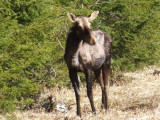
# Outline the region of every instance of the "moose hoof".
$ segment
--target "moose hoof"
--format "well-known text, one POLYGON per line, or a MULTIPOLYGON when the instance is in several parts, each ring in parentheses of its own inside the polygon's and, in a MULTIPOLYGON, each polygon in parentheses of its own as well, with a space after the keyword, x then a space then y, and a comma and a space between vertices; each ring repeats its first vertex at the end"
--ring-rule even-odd
POLYGON ((109 114, 109 109, 107 109, 105 110, 106 114, 109 114))
POLYGON ((93 111, 93 114, 96 115, 96 111, 93 111))

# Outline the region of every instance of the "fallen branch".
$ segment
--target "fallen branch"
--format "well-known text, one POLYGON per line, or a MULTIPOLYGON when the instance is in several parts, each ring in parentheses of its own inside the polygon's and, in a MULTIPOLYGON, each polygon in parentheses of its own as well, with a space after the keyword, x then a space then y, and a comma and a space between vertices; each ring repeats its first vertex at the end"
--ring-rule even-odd
MULTIPOLYGON (((59 35, 57 38, 58 42, 63 50, 65 49, 61 43, 59 39, 59 35)), ((52 33, 56 36, 54 32, 52 33)))
POLYGON ((82 0, 82 10, 84 7, 84 0, 82 0))
POLYGON ((54 78, 56 78, 57 73, 55 69, 52 67, 51 68, 51 72, 53 69, 54 75, 55 73, 54 78))

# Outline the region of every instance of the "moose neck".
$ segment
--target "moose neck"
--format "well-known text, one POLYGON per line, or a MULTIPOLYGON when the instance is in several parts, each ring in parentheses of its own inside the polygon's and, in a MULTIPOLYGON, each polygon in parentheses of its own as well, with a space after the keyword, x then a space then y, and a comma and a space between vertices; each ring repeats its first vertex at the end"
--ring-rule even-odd
POLYGON ((80 42, 81 44, 82 39, 80 38, 79 37, 76 33, 76 32, 72 26, 70 33, 69 32, 66 44, 65 54, 69 54, 69 56, 71 56, 75 54, 79 48, 80 42))
POLYGON ((73 47, 78 47, 81 42, 82 40, 83 42, 83 36, 81 36, 76 32, 76 28, 74 25, 71 29, 71 33, 70 31, 68 38, 69 36, 69 42, 72 43, 73 47))

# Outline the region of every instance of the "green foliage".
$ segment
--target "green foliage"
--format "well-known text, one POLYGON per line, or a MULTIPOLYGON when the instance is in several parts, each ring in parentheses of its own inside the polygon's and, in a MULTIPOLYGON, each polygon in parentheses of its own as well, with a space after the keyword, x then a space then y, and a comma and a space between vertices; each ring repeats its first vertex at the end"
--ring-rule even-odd
POLYGON ((39 16, 40 12, 40 4, 39 6, 40 0, 2 0, 0 4, 2 6, 2 10, 1 8, 0 12, 3 16, 4 17, 12 17, 10 18, 15 19, 19 22, 17 23, 23 24, 31 22, 32 20, 33 19, 39 16))
POLYGON ((149 1, 127 0, 119 0, 113 1, 107 0, 101 0, 99 4, 95 4, 96 0, 85 0, 80 2, 77 0, 73 1, 67 0, 66 1, 62 0, 2 0, 0 3, 0 76, 0 112, 9 112, 20 107, 21 109, 25 106, 33 103, 36 95, 44 85, 49 87, 60 86, 69 86, 70 82, 66 65, 63 59, 65 42, 66 36, 71 25, 66 15, 67 12, 72 12, 78 15, 89 15, 94 10, 99 10, 101 15, 92 23, 93 29, 102 29, 113 37, 113 71, 126 70, 131 70, 158 63, 160 52, 159 40, 160 18, 160 2, 156 0, 149 1))

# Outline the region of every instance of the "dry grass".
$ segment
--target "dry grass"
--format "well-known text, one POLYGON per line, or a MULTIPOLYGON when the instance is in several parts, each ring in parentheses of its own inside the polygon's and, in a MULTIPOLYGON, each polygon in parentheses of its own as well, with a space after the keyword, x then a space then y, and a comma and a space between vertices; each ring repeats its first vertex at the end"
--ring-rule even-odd
MULTIPOLYGON (((160 75, 154 75, 152 74, 155 68, 156 67, 149 67, 151 68, 147 68, 142 71, 131 72, 129 73, 124 73, 124 76, 131 77, 132 77, 133 80, 131 82, 123 84, 119 86, 114 85, 110 87, 110 93, 109 97, 110 101, 109 107, 110 105, 110 110, 108 114, 106 114, 104 110, 101 109, 101 90, 98 84, 95 84, 93 88, 94 97, 94 101, 97 112, 97 114, 96 115, 92 114, 89 101, 87 97, 86 91, 86 87, 81 87, 81 100, 82 118, 77 117, 76 114, 76 106, 75 97, 73 89, 65 89, 67 88, 62 89, 54 88, 49 90, 45 89, 41 95, 39 102, 43 102, 40 100, 42 100, 46 99, 51 93, 54 97, 55 95, 56 100, 66 104, 69 108, 68 112, 62 113, 63 112, 54 111, 50 113, 45 112, 45 110, 41 108, 33 109, 22 113, 19 111, 14 112, 13 114, 7 115, 11 118, 15 118, 19 120, 23 119, 24 120, 80 120, 78 119, 87 120, 141 120, 160 120, 160 75)), ((5 116, 0 116, 0 119, 5 120, 5 116)))

